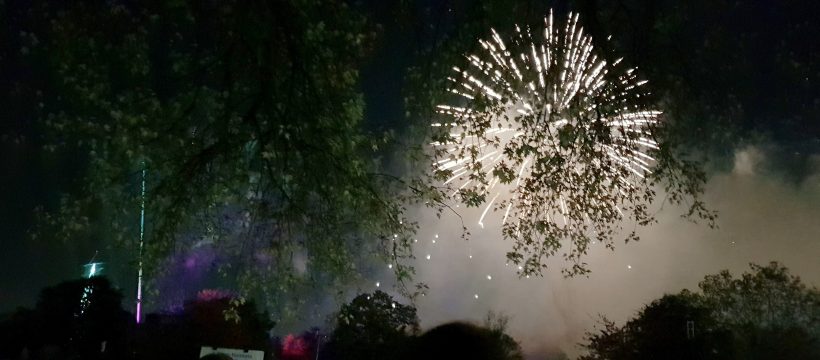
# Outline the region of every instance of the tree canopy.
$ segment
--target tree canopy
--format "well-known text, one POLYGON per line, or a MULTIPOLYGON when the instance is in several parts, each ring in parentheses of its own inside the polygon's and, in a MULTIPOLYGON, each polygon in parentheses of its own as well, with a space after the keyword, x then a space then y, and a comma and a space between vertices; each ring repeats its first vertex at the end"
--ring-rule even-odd
MULTIPOLYGON (((366 129, 362 123, 364 105, 359 84, 359 68, 374 35, 362 16, 343 1, 298 1, 264 2, 224 1, 214 3, 186 2, 113 3, 92 1, 34 5, 19 16, 29 20, 20 44, 31 64, 41 65, 48 85, 36 91, 42 123, 50 136, 48 149, 72 152, 86 165, 79 190, 65 197, 56 211, 44 211, 40 233, 73 242, 82 237, 102 236, 132 247, 136 237, 140 196, 137 185, 143 168, 147 174, 147 257, 150 277, 160 276, 166 255, 198 246, 213 246, 229 259, 219 269, 246 293, 261 295, 278 311, 292 312, 298 302, 293 294, 312 284, 336 285, 354 280, 372 259, 395 259, 408 257, 409 235, 416 225, 402 216, 410 194, 419 199, 427 189, 400 180, 379 163, 390 134, 366 129)), ((405 280, 409 270, 397 262, 396 273, 405 280)))
MULTIPOLYGON (((548 7, 499 0, 478 5, 458 2, 451 8, 399 2, 394 9, 399 30, 417 36, 407 45, 409 69, 401 75, 405 125, 392 127, 367 125, 360 73, 383 28, 363 10, 345 1, 296 0, 268 2, 223 1, 215 3, 182 1, 134 3, 87 1, 12 7, 4 14, 24 30, 14 37, 15 59, 21 59, 39 80, 17 90, 15 97, 34 104, 50 150, 81 164, 83 179, 54 209, 43 209, 37 235, 71 241, 91 237, 106 238, 133 248, 137 232, 140 197, 137 184, 144 169, 147 174, 147 260, 149 278, 161 276, 169 254, 203 246, 216 247, 224 259, 218 268, 246 294, 260 296, 278 317, 295 313, 305 300, 298 296, 319 284, 325 289, 358 280, 373 261, 390 260, 402 286, 413 272, 402 260, 412 257, 412 235, 419 225, 407 217, 408 206, 427 205, 441 212, 446 206, 446 188, 430 174, 429 127, 435 108, 447 94, 446 76, 493 26, 512 30, 511 16, 525 23, 542 22, 548 7)), ((544 226, 544 215, 522 216, 522 226, 535 236, 513 237, 514 229, 504 232, 517 246, 509 258, 526 263, 526 272, 538 272, 567 240, 571 274, 585 272, 582 256, 593 238, 612 245, 621 216, 606 210, 602 226, 555 232, 544 226)), ((698 198, 706 177, 678 148, 662 146, 657 165, 658 182, 641 183, 629 197, 640 224, 653 222, 644 204, 655 197, 654 184, 669 192, 669 201, 690 205, 690 214, 715 220, 698 198)), ((577 221, 601 209, 594 201, 619 202, 611 197, 600 197, 594 185, 569 184, 577 180, 570 172, 553 182, 546 174, 531 186, 543 194, 571 189, 579 195, 571 207, 577 221)), ((563 138, 584 141, 575 131, 564 132, 563 138)), ((605 38, 591 25, 596 40, 605 38)), ((625 239, 636 238, 628 230, 625 239)))

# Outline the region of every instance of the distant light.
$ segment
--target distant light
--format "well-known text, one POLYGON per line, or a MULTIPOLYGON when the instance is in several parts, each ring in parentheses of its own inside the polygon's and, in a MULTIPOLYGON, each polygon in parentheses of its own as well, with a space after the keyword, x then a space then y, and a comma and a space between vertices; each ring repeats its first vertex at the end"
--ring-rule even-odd
POLYGON ((431 255, 429 254, 427 254, 426 257, 427 260, 430 260, 431 259, 431 255))
POLYGON ((388 264, 388 268, 391 269, 392 269, 393 265, 392 264, 388 264))
POLYGON ((92 277, 101 275, 104 270, 104 263, 98 262, 94 262, 86 264, 83 266, 84 270, 84 275, 87 279, 92 277))
POLYGON ((631 265, 627 265, 628 270, 629 269, 632 269, 632 266, 631 265))
POLYGON ((474 294, 474 298, 477 299, 478 299, 479 295, 478 297, 478 294, 474 294))
POLYGON ((435 234, 435 238, 438 238, 440 236, 437 234, 435 234))
POLYGON ((392 308, 394 308, 395 310, 396 306, 396 303, 394 302, 392 303, 391 304, 392 308))
POLYGON ((519 265, 518 268, 519 271, 523 270, 523 267, 519 265))
POLYGON ((491 275, 487 275, 487 279, 490 280, 492 280, 492 276, 491 275))
POLYGON ((433 238, 432 243, 435 244, 436 242, 435 238, 434 240, 433 238))
POLYGON ((377 286, 375 287, 380 287, 380 282, 377 281, 375 285, 377 286))
POLYGON ((471 259, 474 257, 471 255, 469 255, 469 258, 471 259))

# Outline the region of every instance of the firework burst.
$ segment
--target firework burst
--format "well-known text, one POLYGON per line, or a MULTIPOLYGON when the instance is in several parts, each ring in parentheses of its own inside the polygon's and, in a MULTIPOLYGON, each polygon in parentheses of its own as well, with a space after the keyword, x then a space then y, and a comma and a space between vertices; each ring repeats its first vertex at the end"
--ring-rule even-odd
POLYGON ((641 106, 642 84, 632 69, 623 69, 619 59, 610 62, 598 55, 590 37, 578 24, 578 15, 570 14, 564 26, 554 24, 552 12, 544 20, 545 26, 537 31, 517 26, 507 42, 493 29, 489 40, 480 40, 480 53, 467 55, 464 68, 454 67, 449 91, 455 95, 452 102, 436 107, 441 119, 434 123, 435 173, 450 189, 450 196, 470 206, 484 206, 477 224, 483 228, 487 221, 502 223, 504 236, 516 240, 508 258, 521 265, 523 274, 538 273, 545 267, 544 258, 558 254, 564 239, 572 242, 562 256, 574 263, 570 273, 585 272, 580 257, 596 239, 610 247, 623 218, 647 221, 646 204, 654 195, 648 184, 654 161, 653 152, 659 148, 653 134, 660 112, 641 106), (499 218, 487 217, 491 211, 504 215, 499 218))

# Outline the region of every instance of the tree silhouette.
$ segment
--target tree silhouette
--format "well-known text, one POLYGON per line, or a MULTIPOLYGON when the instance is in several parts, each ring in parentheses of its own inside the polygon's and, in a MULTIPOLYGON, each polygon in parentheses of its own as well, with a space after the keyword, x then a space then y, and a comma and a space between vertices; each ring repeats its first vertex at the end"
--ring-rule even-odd
POLYGON ((336 317, 336 326, 330 338, 327 348, 328 355, 337 359, 377 359, 396 358, 406 350, 407 342, 418 330, 418 320, 415 307, 396 302, 388 293, 377 291, 371 294, 360 294, 349 303, 342 306, 336 317))
POLYGON ((820 328, 817 315, 820 310, 820 292, 803 284, 798 277, 789 274, 788 269, 775 261, 766 266, 751 264, 751 271, 736 279, 727 271, 707 276, 700 284, 702 295, 685 290, 678 294, 664 296, 648 305, 622 327, 604 318, 599 330, 587 333, 586 343, 582 345, 588 352, 582 359, 652 359, 656 358, 681 359, 699 358, 704 359, 758 359, 779 358, 812 359, 820 357, 820 328))
POLYGON ((0 326, 0 337, 16 342, 3 344, 1 353, 8 353, 10 358, 16 358, 24 350, 32 356, 43 356, 47 353, 53 353, 63 358, 79 357, 85 359, 113 359, 125 356, 125 349, 131 316, 121 308, 122 295, 106 278, 97 276, 92 278, 66 281, 42 290, 34 310, 19 309, 11 319, 0 326))
POLYGON ((430 359, 434 360, 457 359, 496 360, 519 360, 523 359, 520 349, 513 339, 496 328, 486 328, 460 322, 455 322, 438 326, 424 333, 414 341, 413 350, 410 354, 409 359, 430 359))

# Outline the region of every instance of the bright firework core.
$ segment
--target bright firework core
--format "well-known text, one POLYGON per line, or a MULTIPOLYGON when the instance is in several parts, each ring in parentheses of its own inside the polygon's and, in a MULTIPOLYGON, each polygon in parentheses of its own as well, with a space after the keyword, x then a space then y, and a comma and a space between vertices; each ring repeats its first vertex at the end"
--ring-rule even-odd
MULTIPOLYGON (((527 274, 540 272, 543 257, 555 254, 564 239, 607 240, 606 236, 625 219, 640 219, 645 208, 647 179, 655 160, 651 153, 659 148, 652 133, 661 112, 642 107, 640 87, 647 81, 638 81, 633 69, 619 70, 620 59, 608 62, 597 55, 589 37, 578 24, 578 15, 570 14, 564 27, 554 25, 551 13, 545 20, 544 30, 535 32, 516 26, 514 35, 508 43, 494 29, 490 40, 479 40, 484 52, 467 55, 467 69, 455 67, 450 92, 456 95, 452 103, 437 106, 443 119, 432 124, 437 133, 432 144, 436 149, 435 173, 450 189, 450 196, 470 206, 485 206, 477 224, 483 228, 491 209, 500 213, 505 237, 523 240, 517 251, 533 255, 526 259, 514 256, 509 259, 523 264, 522 271, 527 274)), ((591 241, 573 241, 565 257, 576 262, 591 241)))

